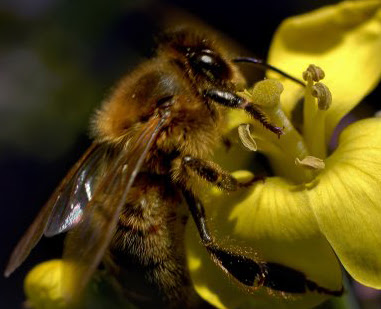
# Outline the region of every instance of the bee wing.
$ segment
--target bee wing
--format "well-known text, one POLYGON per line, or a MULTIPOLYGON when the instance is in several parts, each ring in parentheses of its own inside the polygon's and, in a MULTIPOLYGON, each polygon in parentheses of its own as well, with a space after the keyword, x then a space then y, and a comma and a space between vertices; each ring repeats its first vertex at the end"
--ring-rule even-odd
POLYGON ((68 231, 80 222, 84 209, 92 198, 95 191, 97 181, 100 174, 101 161, 106 156, 106 148, 101 146, 96 146, 90 155, 86 157, 82 164, 75 174, 65 186, 57 198, 48 222, 44 231, 44 235, 48 237, 68 231))
MULTIPOLYGON (((98 148, 96 144, 92 144, 83 155, 71 169, 43 207, 33 222, 18 243, 12 253, 4 274, 7 277, 17 268, 21 265, 41 238, 47 227, 48 223, 55 213, 61 211, 57 208, 66 207, 64 202, 73 199, 68 196, 71 192, 74 184, 79 184, 78 176, 81 172, 86 170, 87 162, 91 161, 94 154, 98 148)), ((53 226, 51 226, 50 231, 53 235, 53 226)), ((54 217, 58 219, 55 215, 54 217)))
POLYGON ((85 209, 80 223, 71 230, 69 232, 65 242, 64 254, 65 266, 63 282, 63 292, 68 301, 75 301, 83 290, 95 270, 100 262, 112 237, 121 211, 126 199, 128 193, 136 177, 140 170, 148 152, 167 119, 167 115, 162 115, 161 117, 153 116, 144 124, 142 129, 136 134, 132 138, 126 151, 121 153, 99 183, 89 204, 85 209))

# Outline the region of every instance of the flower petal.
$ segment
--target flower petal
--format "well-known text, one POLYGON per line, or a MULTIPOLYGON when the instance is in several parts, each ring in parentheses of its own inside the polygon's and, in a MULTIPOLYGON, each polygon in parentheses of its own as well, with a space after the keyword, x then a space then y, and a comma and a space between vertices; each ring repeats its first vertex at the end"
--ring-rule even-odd
POLYGON ((33 268, 28 274, 24 282, 24 289, 27 296, 28 300, 33 308, 42 308, 49 309, 68 308, 61 291, 61 283, 63 264, 62 260, 51 260, 40 264, 33 268))
MULTIPOLYGON (((269 54, 268 62, 290 74, 299 77, 309 64, 315 64, 321 67, 325 72, 326 77, 324 81, 331 91, 333 96, 333 104, 327 112, 326 127, 326 139, 329 140, 334 129, 342 117, 361 101, 377 84, 381 76, 381 2, 377 0, 366 0, 362 1, 345 1, 333 6, 328 6, 306 14, 289 18, 284 21, 275 33, 269 54)), ((282 95, 282 101, 285 111, 289 114, 294 107, 301 93, 301 87, 290 81, 284 80, 285 91, 282 95)), ((268 72, 269 77, 274 77, 274 73, 268 72)))
MULTIPOLYGON (((220 246, 259 260, 279 263, 303 272, 309 279, 330 290, 339 291, 341 287, 341 272, 339 264, 330 246, 320 232, 312 212, 308 204, 308 198, 303 188, 294 186, 279 178, 272 177, 266 179, 265 183, 258 183, 252 188, 227 195, 216 190, 203 199, 205 204, 210 230, 220 246)), ((305 308, 317 304, 326 299, 326 295, 311 292, 283 297, 278 293, 262 288, 257 289, 250 294, 238 286, 231 280, 212 262, 205 249, 201 245, 194 224, 190 224, 187 233, 188 256, 191 273, 195 286, 200 295, 219 308, 256 308, 305 308)), ((234 173, 241 180, 248 176, 248 172, 234 173)))
MULTIPOLYGON (((74 306, 68 303, 63 294, 62 281, 62 276, 67 266, 64 261, 56 259, 44 262, 34 267, 27 275, 24 282, 24 289, 27 297, 27 301, 31 308, 38 309, 69 309, 74 306)), ((103 308, 114 309, 118 309, 122 308, 129 309, 136 309, 136 307, 126 301, 115 287, 113 282, 106 272, 97 271, 92 278, 92 279, 81 297, 80 303, 77 308, 86 308, 99 309, 103 308)))
POLYGON ((326 161, 326 168, 319 177, 320 182, 314 189, 310 191, 312 207, 316 215, 320 228, 327 238, 346 269, 356 280, 366 285, 376 288, 381 288, 381 200, 380 196, 381 182, 381 119, 373 118, 354 123, 342 132, 337 150, 326 161))

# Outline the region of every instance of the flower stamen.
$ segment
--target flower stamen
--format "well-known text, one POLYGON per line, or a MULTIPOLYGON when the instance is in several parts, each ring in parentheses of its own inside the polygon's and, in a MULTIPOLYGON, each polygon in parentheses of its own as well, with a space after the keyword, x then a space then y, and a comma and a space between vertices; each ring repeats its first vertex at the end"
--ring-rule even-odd
POLYGON ((248 150, 253 151, 257 151, 258 147, 254 139, 251 134, 250 129, 250 124, 242 124, 238 127, 238 131, 239 137, 242 143, 248 150))
POLYGON ((309 155, 306 145, 302 137, 292 124, 282 109, 280 102, 281 93, 283 92, 283 86, 279 81, 271 79, 266 79, 255 84, 254 88, 250 91, 246 91, 240 94, 256 104, 265 114, 268 118, 270 122, 282 126, 283 135, 278 139, 270 132, 264 130, 255 123, 251 123, 251 128, 255 129, 254 133, 250 131, 250 127, 244 124, 239 127, 239 134, 242 144, 247 148, 258 149, 268 157, 276 174, 284 176, 291 179, 297 183, 308 181, 311 179, 311 172, 303 169, 295 169, 295 157, 303 158, 309 155))
POLYGON ((325 111, 330 107, 332 100, 331 93, 326 85, 320 82, 319 81, 325 77, 324 71, 318 66, 311 64, 303 74, 303 78, 307 81, 307 85, 305 89, 304 111, 303 112, 304 116, 303 123, 303 135, 309 151, 313 156, 325 159, 326 155, 325 123, 326 116, 325 111))
POLYGON ((322 83, 318 82, 313 86, 312 87, 312 93, 311 91, 312 96, 316 97, 318 101, 318 108, 321 110, 327 110, 330 106, 332 102, 332 96, 330 91, 326 85, 322 83))
POLYGON ((298 158, 295 159, 295 165, 312 170, 317 171, 321 170, 325 168, 325 165, 324 160, 321 159, 316 157, 311 156, 307 156, 301 160, 298 158))
POLYGON ((315 82, 319 82, 320 80, 324 79, 325 75, 324 71, 319 67, 313 64, 310 64, 306 71, 303 72, 303 78, 305 81, 309 81, 311 80, 315 82))

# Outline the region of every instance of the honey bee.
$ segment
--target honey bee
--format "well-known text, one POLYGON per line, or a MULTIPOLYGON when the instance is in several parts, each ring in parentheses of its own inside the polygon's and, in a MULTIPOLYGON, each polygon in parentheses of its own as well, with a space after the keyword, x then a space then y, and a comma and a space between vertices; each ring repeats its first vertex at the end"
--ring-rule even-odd
POLYGON ((299 271, 276 263, 255 261, 238 253, 220 247, 209 231, 202 202, 196 193, 196 179, 200 178, 225 191, 234 191, 252 184, 256 179, 246 183, 239 182, 210 159, 216 146, 223 138, 222 131, 227 111, 232 108, 241 109, 263 124, 265 128, 280 136, 283 130, 271 122, 256 104, 236 94, 243 79, 237 67, 217 41, 202 32, 181 28, 163 33, 160 37, 156 56, 142 64, 123 79, 95 115, 91 123, 93 143, 64 178, 13 251, 4 275, 9 276, 26 258, 43 235, 52 236, 67 231, 63 256, 74 268, 74 285, 69 292, 74 300, 85 287, 95 270, 102 263, 121 288, 126 298, 140 308, 213 308, 198 296, 192 285, 185 257, 184 230, 188 212, 196 224, 201 241, 215 263, 238 284, 251 288, 262 286, 289 293, 302 293, 309 291, 336 295, 341 292, 331 291, 319 286, 299 271))

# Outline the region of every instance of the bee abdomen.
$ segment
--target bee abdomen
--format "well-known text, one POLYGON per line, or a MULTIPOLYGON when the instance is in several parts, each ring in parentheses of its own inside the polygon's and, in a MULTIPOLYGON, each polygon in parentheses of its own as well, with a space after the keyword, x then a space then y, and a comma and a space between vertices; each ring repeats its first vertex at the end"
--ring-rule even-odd
POLYGON ((150 175, 149 179, 140 174, 140 176, 120 216, 116 231, 110 246, 108 254, 105 260, 106 267, 111 271, 124 290, 126 296, 140 308, 197 308, 194 304, 200 302, 199 298, 193 288, 186 264, 184 242, 184 216, 179 213, 179 209, 181 209, 182 199, 166 177, 159 177, 155 180, 156 175, 150 175))

